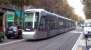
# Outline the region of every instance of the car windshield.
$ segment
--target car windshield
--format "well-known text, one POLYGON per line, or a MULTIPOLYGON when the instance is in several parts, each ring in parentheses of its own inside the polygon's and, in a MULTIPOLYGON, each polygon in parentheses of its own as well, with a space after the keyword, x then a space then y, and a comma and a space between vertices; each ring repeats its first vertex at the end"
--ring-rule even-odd
POLYGON ((87 23, 86 22, 85 27, 91 27, 91 23, 87 23))

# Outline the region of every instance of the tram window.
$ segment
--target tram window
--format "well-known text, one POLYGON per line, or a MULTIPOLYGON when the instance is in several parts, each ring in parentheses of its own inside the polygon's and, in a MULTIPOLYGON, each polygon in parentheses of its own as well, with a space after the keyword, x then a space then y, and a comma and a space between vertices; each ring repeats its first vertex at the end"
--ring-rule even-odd
POLYGON ((40 25, 42 27, 44 27, 45 23, 45 19, 42 17, 41 16, 40 25))
POLYGON ((32 26, 31 22, 26 22, 25 25, 26 28, 31 27, 32 27, 32 26))
POLYGON ((25 16, 25 22, 32 22, 33 20, 33 13, 26 13, 25 16))
POLYGON ((64 26, 65 22, 64 24, 64 19, 60 18, 58 18, 58 24, 59 28, 58 26, 59 29, 66 27, 64 26))
POLYGON ((33 17, 33 13, 29 13, 27 12, 25 13, 24 24, 24 29, 32 27, 33 17))
POLYGON ((24 21, 25 23, 24 23, 24 27, 29 27, 30 25, 32 27, 34 26, 34 28, 37 28, 38 25, 38 22, 39 22, 39 12, 37 12, 35 13, 35 18, 34 18, 34 13, 25 13, 25 20, 24 21), (33 20, 34 20, 34 23, 33 20), (35 20, 34 19, 35 19, 35 20), (34 24, 34 25, 33 25, 34 24))
POLYGON ((28 25, 25 26, 31 26, 32 25, 31 22, 28 22, 24 23, 28 25))
POLYGON ((33 27, 37 29, 39 22, 39 12, 36 12, 35 15, 36 16, 35 19, 36 20, 35 23, 35 27, 33 27))
MULTIPOLYGON (((25 17, 26 15, 25 22, 32 22, 33 21, 33 17, 34 13, 27 13, 26 12, 25 17)), ((35 14, 36 18, 35 16, 35 23, 37 21, 37 17, 39 17, 39 13, 37 11, 35 14)))
POLYGON ((36 16, 39 16, 39 12, 36 12, 36 16))
POLYGON ((46 30, 45 27, 45 16, 41 16, 41 17, 38 29, 41 31, 45 31, 46 30))
POLYGON ((51 30, 56 29, 56 25, 54 24, 56 24, 56 20, 55 16, 51 15, 48 15, 48 23, 49 27, 51 30))

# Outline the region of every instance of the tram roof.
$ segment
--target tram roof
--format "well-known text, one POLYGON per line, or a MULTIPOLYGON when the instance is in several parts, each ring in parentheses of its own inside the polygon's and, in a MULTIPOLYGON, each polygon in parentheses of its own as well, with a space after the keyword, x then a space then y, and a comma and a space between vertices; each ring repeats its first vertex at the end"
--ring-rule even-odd
POLYGON ((67 18, 54 13, 49 12, 43 9, 28 9, 24 11, 27 12, 29 11, 34 12, 45 12, 45 13, 54 15, 61 18, 73 21, 72 19, 67 18))
POLYGON ((34 12, 40 12, 45 10, 43 9, 29 9, 25 10, 25 12, 29 11, 34 12))
POLYGON ((57 16, 57 17, 69 20, 73 20, 68 18, 67 18, 63 16, 58 15, 58 14, 47 12, 47 13, 57 16))

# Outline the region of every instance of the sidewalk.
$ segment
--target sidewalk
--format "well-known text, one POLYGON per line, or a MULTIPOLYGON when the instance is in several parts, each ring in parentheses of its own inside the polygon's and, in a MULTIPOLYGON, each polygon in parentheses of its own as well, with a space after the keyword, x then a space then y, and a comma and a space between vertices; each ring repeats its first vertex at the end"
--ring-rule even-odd
MULTIPOLYGON (((78 39, 74 45, 72 49, 73 50, 86 50, 86 41, 84 37, 82 28, 78 28, 80 27, 76 28, 76 30, 71 32, 77 33, 81 33, 79 37, 78 38, 78 39)), ((90 38, 90 40, 91 40, 91 39, 90 38)))
POLYGON ((78 39, 75 44, 73 48, 75 48, 72 50, 87 50, 85 49, 91 50, 91 38, 86 39, 88 40, 85 39, 83 34, 81 33, 80 37, 78 39), (87 49, 86 47, 87 45, 87 49))
MULTIPOLYGON (((79 41, 79 47, 78 48, 82 48, 82 49, 80 49, 80 50, 86 50, 86 49, 89 48, 88 50, 91 50, 91 37, 90 37, 86 39, 84 37, 83 33, 79 41), (86 48, 86 46, 88 47, 86 48)), ((77 29, 79 31, 80 30, 81 32, 83 32, 83 29, 81 28, 80 29, 77 29), (80 29, 81 29, 81 30, 80 29)), ((78 50, 79 50, 79 49, 78 50)))

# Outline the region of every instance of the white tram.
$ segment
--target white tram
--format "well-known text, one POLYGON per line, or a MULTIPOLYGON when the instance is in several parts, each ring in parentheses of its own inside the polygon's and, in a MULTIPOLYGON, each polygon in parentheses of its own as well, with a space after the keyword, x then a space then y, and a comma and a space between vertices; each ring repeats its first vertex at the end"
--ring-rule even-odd
POLYGON ((29 9, 25 10, 24 18, 23 22, 24 20, 24 28, 22 32, 23 38, 27 40, 32 39, 41 39, 50 37, 55 35, 60 34, 64 32, 68 32, 67 31, 75 29, 75 22, 70 19, 66 18, 62 16, 60 16, 56 14, 49 12, 43 9, 29 9))

